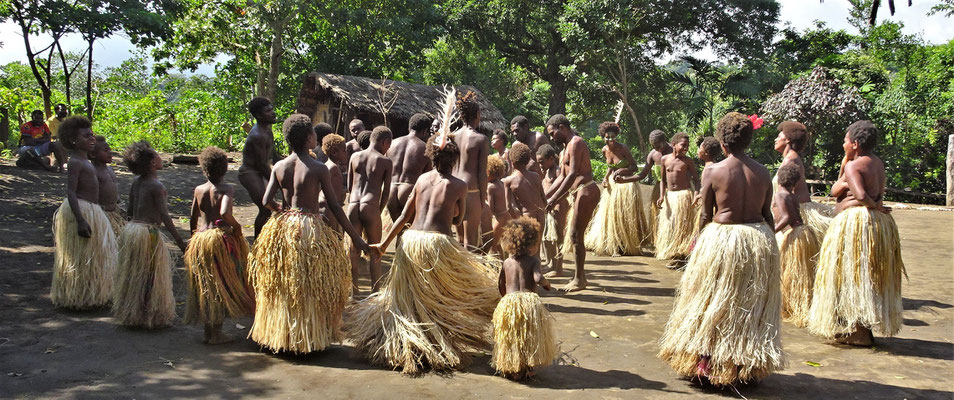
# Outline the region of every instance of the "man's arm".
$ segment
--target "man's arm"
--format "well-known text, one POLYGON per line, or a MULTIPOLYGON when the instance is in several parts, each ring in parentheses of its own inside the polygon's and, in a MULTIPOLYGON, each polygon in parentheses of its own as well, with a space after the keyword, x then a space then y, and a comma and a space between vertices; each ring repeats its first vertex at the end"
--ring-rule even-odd
POLYGON ((773 190, 771 184, 769 184, 766 193, 765 198, 763 202, 761 213, 766 223, 770 226, 775 226, 774 217, 772 212, 771 207, 773 196, 773 190))
MULTIPOLYGON (((567 154, 569 158, 569 165, 567 169, 567 174, 561 182, 558 189, 548 201, 547 211, 550 210, 569 193, 571 186, 580 175, 580 160, 582 157, 580 151, 582 140, 571 141, 567 148, 567 154)), ((587 149, 583 148, 583 151, 588 151, 587 149)))
POLYGON ((481 139, 478 156, 478 169, 477 174, 479 195, 481 204, 485 204, 487 200, 487 187, 488 183, 487 166, 487 160, 489 156, 490 146, 486 139, 481 139))
POLYGON ((392 223, 390 231, 385 235, 384 239, 380 244, 376 244, 372 246, 379 254, 383 254, 383 253, 393 239, 404 229, 408 222, 413 220, 416 210, 416 201, 417 191, 415 186, 412 190, 407 200, 400 216, 392 223))
POLYGON ((199 189, 195 189, 193 196, 193 201, 191 206, 190 221, 190 232, 194 234, 197 229, 198 220, 200 217, 200 211, 198 199, 200 195, 199 189))
POLYGON ((392 174, 393 170, 393 166, 391 162, 386 158, 384 158, 382 164, 386 165, 385 166, 385 171, 384 178, 382 183, 382 187, 380 201, 380 211, 382 212, 386 209, 390 193, 392 174))
POLYGON ((715 191, 713 186, 712 177, 713 173, 710 171, 704 175, 701 184, 701 189, 702 207, 699 225, 699 231, 701 232, 704 227, 710 222, 712 221, 713 215, 713 211, 715 207, 715 191))
POLYGON ((270 178, 263 196, 262 203, 265 207, 275 212, 280 211, 281 207, 274 199, 275 195, 279 188, 279 185, 276 173, 273 169, 270 173, 270 178))
POLYGON ((699 175, 695 165, 691 158, 687 157, 691 182, 694 190, 698 192, 701 185, 699 175))

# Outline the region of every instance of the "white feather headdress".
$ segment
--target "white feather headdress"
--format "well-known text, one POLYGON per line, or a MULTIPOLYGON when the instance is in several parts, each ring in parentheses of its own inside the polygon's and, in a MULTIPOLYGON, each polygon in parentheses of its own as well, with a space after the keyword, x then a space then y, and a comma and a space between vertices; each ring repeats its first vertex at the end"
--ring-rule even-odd
POLYGON ((457 95, 454 87, 447 88, 445 85, 443 92, 443 100, 438 102, 439 110, 437 117, 440 122, 440 128, 438 134, 440 135, 434 143, 442 149, 447 145, 448 138, 452 136, 451 128, 459 119, 459 113, 457 107, 457 95))

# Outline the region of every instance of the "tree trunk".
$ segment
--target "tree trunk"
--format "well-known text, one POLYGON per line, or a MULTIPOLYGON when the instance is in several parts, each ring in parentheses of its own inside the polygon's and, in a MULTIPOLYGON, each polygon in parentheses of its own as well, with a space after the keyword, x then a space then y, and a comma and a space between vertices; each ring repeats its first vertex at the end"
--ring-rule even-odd
MULTIPOLYGON (((40 72, 41 66, 37 66, 36 55, 33 53, 29 38, 30 28, 26 21, 18 20, 18 24, 20 25, 29 65, 40 89, 43 102, 45 115, 48 117, 52 115, 51 96, 51 91, 49 83, 49 64, 45 70, 47 76, 45 80, 40 72)), ((51 58, 53 49, 51 49, 51 58)))
POLYGON ((88 54, 87 71, 86 94, 86 111, 88 118, 92 121, 94 117, 93 103, 92 98, 92 81, 93 59, 93 47, 95 39, 96 38, 91 36, 88 40, 88 54))
POLYGON ((265 96, 266 88, 266 74, 264 68, 264 64, 262 61, 260 50, 256 50, 255 53, 256 73, 255 96, 265 96))
POLYGON ((641 154, 646 152, 646 142, 642 134, 641 127, 637 115, 634 110, 630 105, 627 99, 623 99, 624 104, 628 111, 631 117, 634 122, 634 127, 636 128, 637 138, 637 148, 641 154))
POLYGON ((548 111, 549 116, 566 113, 566 106, 568 86, 566 79, 563 75, 558 72, 549 75, 548 81, 550 82, 548 111))
POLYGON ((948 135, 947 138, 947 207, 954 207, 954 135, 948 135))
POLYGON ((269 66, 267 84, 265 91, 265 96, 271 100, 275 101, 275 96, 277 89, 277 79, 280 72, 281 64, 284 51, 283 44, 284 24, 277 24, 273 28, 273 36, 269 51, 269 66))
POLYGON ((64 81, 66 102, 67 106, 71 105, 71 79, 72 71, 70 71, 66 61, 64 52, 59 42, 59 38, 54 38, 55 43, 59 56, 62 65, 64 81))

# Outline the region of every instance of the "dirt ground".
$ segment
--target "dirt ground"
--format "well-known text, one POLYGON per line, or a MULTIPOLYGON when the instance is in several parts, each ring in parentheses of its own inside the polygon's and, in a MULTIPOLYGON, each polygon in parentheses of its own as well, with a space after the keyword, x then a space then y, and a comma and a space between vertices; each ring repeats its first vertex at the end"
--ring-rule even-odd
MULTIPOLYGON (((107 311, 73 312, 53 309, 49 299, 53 250, 50 219, 64 197, 65 176, 15 168, 8 160, 0 164, 0 398, 87 398, 255 397, 400 398, 675 398, 692 397, 892 399, 952 399, 954 388, 954 212, 910 210, 896 210, 894 216, 900 226, 904 258, 910 279, 903 284, 904 326, 897 338, 878 338, 872 348, 850 348, 828 344, 789 324, 783 325, 783 344, 789 358, 789 367, 756 385, 720 390, 705 388, 677 376, 656 357, 657 341, 668 318, 680 273, 666 269, 663 263, 647 257, 587 257, 591 289, 571 294, 543 293, 544 301, 557 319, 556 331, 564 354, 556 365, 540 370, 535 381, 516 383, 493 375, 488 354, 477 354, 465 370, 451 374, 430 373, 414 378, 368 364, 346 343, 316 354, 302 356, 272 355, 245 338, 227 345, 211 346, 201 344, 201 327, 178 325, 159 331, 131 330, 114 325, 107 311)), ((170 194, 170 207, 181 233, 186 237, 192 188, 204 181, 197 167, 173 165, 159 173, 170 194)), ((244 190, 238 190, 238 220, 251 224, 255 213, 244 190)), ((174 275, 180 316, 184 305, 185 289, 181 261, 174 275)), ((247 335, 250 318, 227 323, 228 333, 241 338, 247 335)), ((121 192, 127 192, 131 176, 118 167, 121 192)), ((238 186, 234 169, 227 178, 238 186)), ((565 282, 566 278, 554 280, 554 287, 565 282)))

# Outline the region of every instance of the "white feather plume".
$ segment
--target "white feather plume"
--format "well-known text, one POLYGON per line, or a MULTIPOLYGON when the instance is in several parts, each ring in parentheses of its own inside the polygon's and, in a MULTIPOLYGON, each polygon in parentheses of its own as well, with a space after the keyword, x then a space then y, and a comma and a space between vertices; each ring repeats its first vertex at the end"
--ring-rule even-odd
POLYGON ((615 120, 614 122, 618 124, 620 120, 624 105, 623 101, 619 100, 616 106, 615 113, 615 120))
POLYGON ((449 88, 445 86, 443 92, 443 101, 438 103, 439 108, 438 117, 440 124, 440 128, 439 132, 440 136, 438 146, 442 148, 446 145, 447 139, 451 134, 451 128, 459 119, 458 111, 456 106, 457 100, 456 89, 452 86, 449 88))

